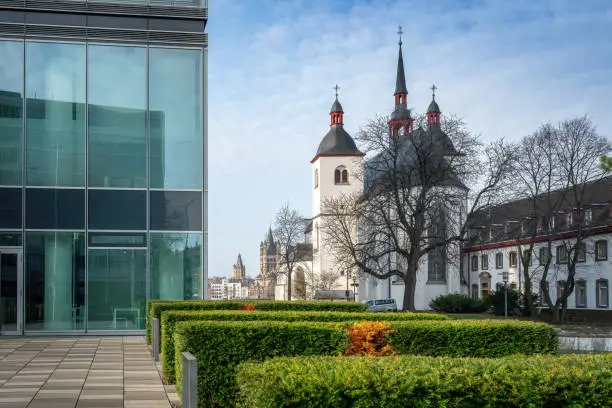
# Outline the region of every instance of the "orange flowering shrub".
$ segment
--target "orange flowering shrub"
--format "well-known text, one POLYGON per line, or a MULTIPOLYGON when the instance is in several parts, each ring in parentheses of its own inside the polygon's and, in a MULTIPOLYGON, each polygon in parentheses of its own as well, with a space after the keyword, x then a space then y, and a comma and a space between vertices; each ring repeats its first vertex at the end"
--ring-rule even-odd
POLYGON ((350 345, 345 354, 350 355, 386 356, 394 354, 393 348, 387 341, 387 335, 394 333, 396 330, 391 330, 389 322, 360 322, 349 326, 349 333, 350 345))
POLYGON ((240 310, 250 311, 254 311, 255 309, 255 305, 253 304, 243 304, 240 308, 240 310))

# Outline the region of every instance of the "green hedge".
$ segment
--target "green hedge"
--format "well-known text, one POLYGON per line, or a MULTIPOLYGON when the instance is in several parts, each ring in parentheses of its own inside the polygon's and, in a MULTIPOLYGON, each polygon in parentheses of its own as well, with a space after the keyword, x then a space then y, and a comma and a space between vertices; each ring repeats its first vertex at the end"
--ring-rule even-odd
MULTIPOLYGON (((174 357, 177 386, 180 387, 181 363, 181 352, 189 351, 199 360, 199 393, 202 397, 203 406, 222 406, 233 403, 235 395, 234 369, 236 364, 250 360, 262 361, 266 357, 340 354, 348 349, 349 323, 315 323, 268 321, 232 322, 187 321, 176 323, 174 338, 174 357)), ((390 322, 391 333, 386 337, 396 354, 411 354, 458 357, 470 356, 479 357, 497 357, 515 354, 556 353, 557 339, 552 326, 540 323, 513 321, 422 321, 390 322)))
POLYGON ((406 354, 428 356, 476 357, 495 357, 513 354, 555 354, 558 349, 558 339, 553 327, 547 324, 521 321, 485 320, 450 320, 446 321, 429 321, 393 322, 390 327, 396 332, 389 335, 389 342, 397 354, 406 354))
POLYGON ((177 311, 173 310, 161 312, 161 338, 162 366, 165 379, 170 382, 174 382, 175 378, 174 367, 174 346, 173 335, 176 323, 184 321, 254 321, 259 320, 292 322, 296 321, 307 322, 338 322, 379 321, 446 320, 448 316, 428 313, 360 313, 340 312, 280 311, 276 312, 240 311, 221 311, 217 310, 211 311, 177 311))
POLYGON ((532 356, 516 356, 493 359, 399 356, 378 358, 368 357, 341 358, 335 357, 277 358, 259 364, 245 363, 238 366, 237 379, 240 393, 238 406, 252 408, 275 407, 319 407, 323 408, 366 407, 404 408, 409 407, 447 408, 514 407, 609 407, 612 400, 612 354, 596 355, 532 356))
POLYGON ((267 358, 282 356, 341 355, 348 346, 348 332, 330 323, 297 323, 256 321, 258 322, 208 322, 183 322, 178 324, 175 332, 176 354, 177 391, 181 394, 181 351, 188 351, 198 359, 198 395, 200 407, 230 407, 234 405, 237 388, 235 377, 235 371, 238 364, 247 361, 262 361, 267 358))
POLYGON ((220 301, 218 300, 195 300, 179 301, 151 300, 147 302, 146 309, 146 338, 147 344, 151 344, 152 317, 160 318, 161 312, 167 310, 239 310, 244 304, 254 304, 256 309, 262 311, 300 310, 303 311, 333 311, 356 312, 366 312, 369 308, 362 303, 352 302, 310 301, 280 301, 258 300, 243 299, 243 300, 220 301))

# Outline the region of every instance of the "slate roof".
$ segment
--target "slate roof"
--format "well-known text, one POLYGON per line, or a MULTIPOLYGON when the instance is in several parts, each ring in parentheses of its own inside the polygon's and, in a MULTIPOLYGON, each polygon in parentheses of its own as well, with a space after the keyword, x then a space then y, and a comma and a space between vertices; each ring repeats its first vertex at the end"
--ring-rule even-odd
POLYGON ((315 157, 323 155, 345 155, 350 154, 359 155, 363 155, 356 145, 352 137, 346 131, 342 125, 337 124, 335 125, 331 125, 329 130, 320 143, 316 153, 315 157))
MULTIPOLYGON (((421 166, 423 161, 431 163, 437 160, 445 160, 443 156, 458 154, 451 140, 440 128, 439 124, 431 125, 426 129, 419 127, 406 137, 400 137, 399 141, 400 145, 393 152, 389 151, 380 153, 366 163, 365 176, 366 189, 373 185, 377 178, 384 179, 389 179, 389 168, 397 160, 397 165, 404 168, 406 177, 414 178, 409 183, 414 186, 423 185, 425 180, 420 179, 427 174, 427 170, 414 171, 421 166)), ((441 185, 452 186, 468 189, 458 177, 449 173, 437 184, 441 185)), ((437 164, 433 163, 431 171, 435 171, 437 164)))
POLYGON ((399 45, 398 63, 397 68, 395 94, 401 93, 406 94, 408 93, 406 85, 402 49, 401 42, 399 45))
MULTIPOLYGON (((533 216, 537 215, 544 216, 549 211, 535 210, 533 201, 528 199, 521 199, 512 201, 480 211, 472 215, 467 221, 472 237, 472 245, 478 246, 485 242, 489 243, 500 242, 520 237, 521 223, 525 222, 525 236, 531 236, 538 220, 533 216), (489 226, 493 229, 492 239, 489 239, 489 226)), ((562 232, 566 228, 568 232, 574 229, 570 226, 564 226, 566 212, 572 211, 579 205, 586 208, 591 208, 593 219, 589 225, 593 227, 602 226, 612 226, 612 175, 585 184, 580 199, 581 203, 576 203, 576 198, 570 190, 564 189, 557 190, 551 193, 550 198, 542 195, 536 205, 540 208, 547 208, 549 203, 555 203, 557 212, 555 216, 556 232, 562 232)), ((549 220, 543 220, 543 226, 547 226, 549 220)), ((541 235, 547 234, 545 227, 541 235)))

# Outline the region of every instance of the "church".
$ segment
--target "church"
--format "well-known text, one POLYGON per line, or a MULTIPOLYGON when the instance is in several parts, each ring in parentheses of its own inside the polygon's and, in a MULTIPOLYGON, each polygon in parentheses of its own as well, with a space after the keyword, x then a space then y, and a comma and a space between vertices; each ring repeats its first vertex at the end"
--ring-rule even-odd
MULTIPOLYGON (((305 242, 313 253, 296 268, 300 271, 307 270, 311 279, 306 279, 310 297, 317 299, 337 299, 360 301, 368 299, 394 298, 399 308, 403 307, 404 281, 395 277, 379 279, 355 270, 345 270, 337 263, 337 258, 325 241, 325 228, 330 216, 325 214, 325 202, 331 198, 349 195, 361 195, 372 181, 368 174, 368 167, 380 157, 366 158, 344 126, 344 110, 339 100, 336 85, 336 97, 331 107, 329 129, 321 141, 311 161, 312 169, 312 218, 307 220, 305 242)), ((415 120, 408 106, 408 91, 406 85, 401 37, 400 37, 393 110, 388 125, 388 137, 401 139, 418 138, 426 134, 436 138, 435 148, 441 149, 441 158, 457 153, 449 137, 440 128, 441 110, 435 99, 435 90, 428 108, 426 129, 419 125, 415 130, 415 120)), ((458 255, 456 265, 446 260, 451 258, 437 259, 433 253, 420 260, 415 287, 414 308, 427 309, 430 300, 441 294, 467 291, 461 284, 458 255)), ((460 180, 456 180, 452 188, 459 189, 462 198, 467 199, 467 189, 460 180)), ((277 299, 283 299, 282 292, 277 290, 277 299)), ((284 286, 284 279, 276 283, 284 286)), ((356 232, 354 240, 359 239, 356 232)))

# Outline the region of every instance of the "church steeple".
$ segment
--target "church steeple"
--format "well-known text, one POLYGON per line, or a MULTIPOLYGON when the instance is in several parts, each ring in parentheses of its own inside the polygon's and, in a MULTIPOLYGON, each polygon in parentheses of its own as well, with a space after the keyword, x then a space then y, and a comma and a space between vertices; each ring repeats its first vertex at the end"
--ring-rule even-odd
POLYGON ((390 131, 393 137, 400 135, 408 136, 412 131, 413 127, 413 121, 410 111, 407 107, 407 99, 408 93, 406 83, 402 47, 402 42, 401 35, 403 34, 401 25, 399 27, 398 33, 399 37, 399 48, 397 68, 396 79, 396 83, 394 95, 395 103, 395 108, 392 114, 390 122, 390 131))
POLYGON ((338 94, 339 86, 337 85, 334 87, 335 91, 335 100, 332 106, 330 113, 331 121, 330 125, 343 125, 343 109, 338 99, 338 94))
POLYGON ((435 124, 440 124, 440 116, 441 112, 439 107, 435 99, 435 91, 437 88, 434 83, 430 89, 432 89, 432 100, 428 108, 426 115, 427 119, 427 123, 430 125, 435 124))
POLYGON ((408 93, 406 85, 404 65, 403 61, 402 46, 402 42, 401 35, 403 34, 401 25, 399 28, 398 32, 399 36, 399 43, 398 41, 399 49, 396 79, 396 85, 394 94, 395 98, 395 104, 397 105, 401 104, 406 105, 407 101, 407 95, 408 93))

